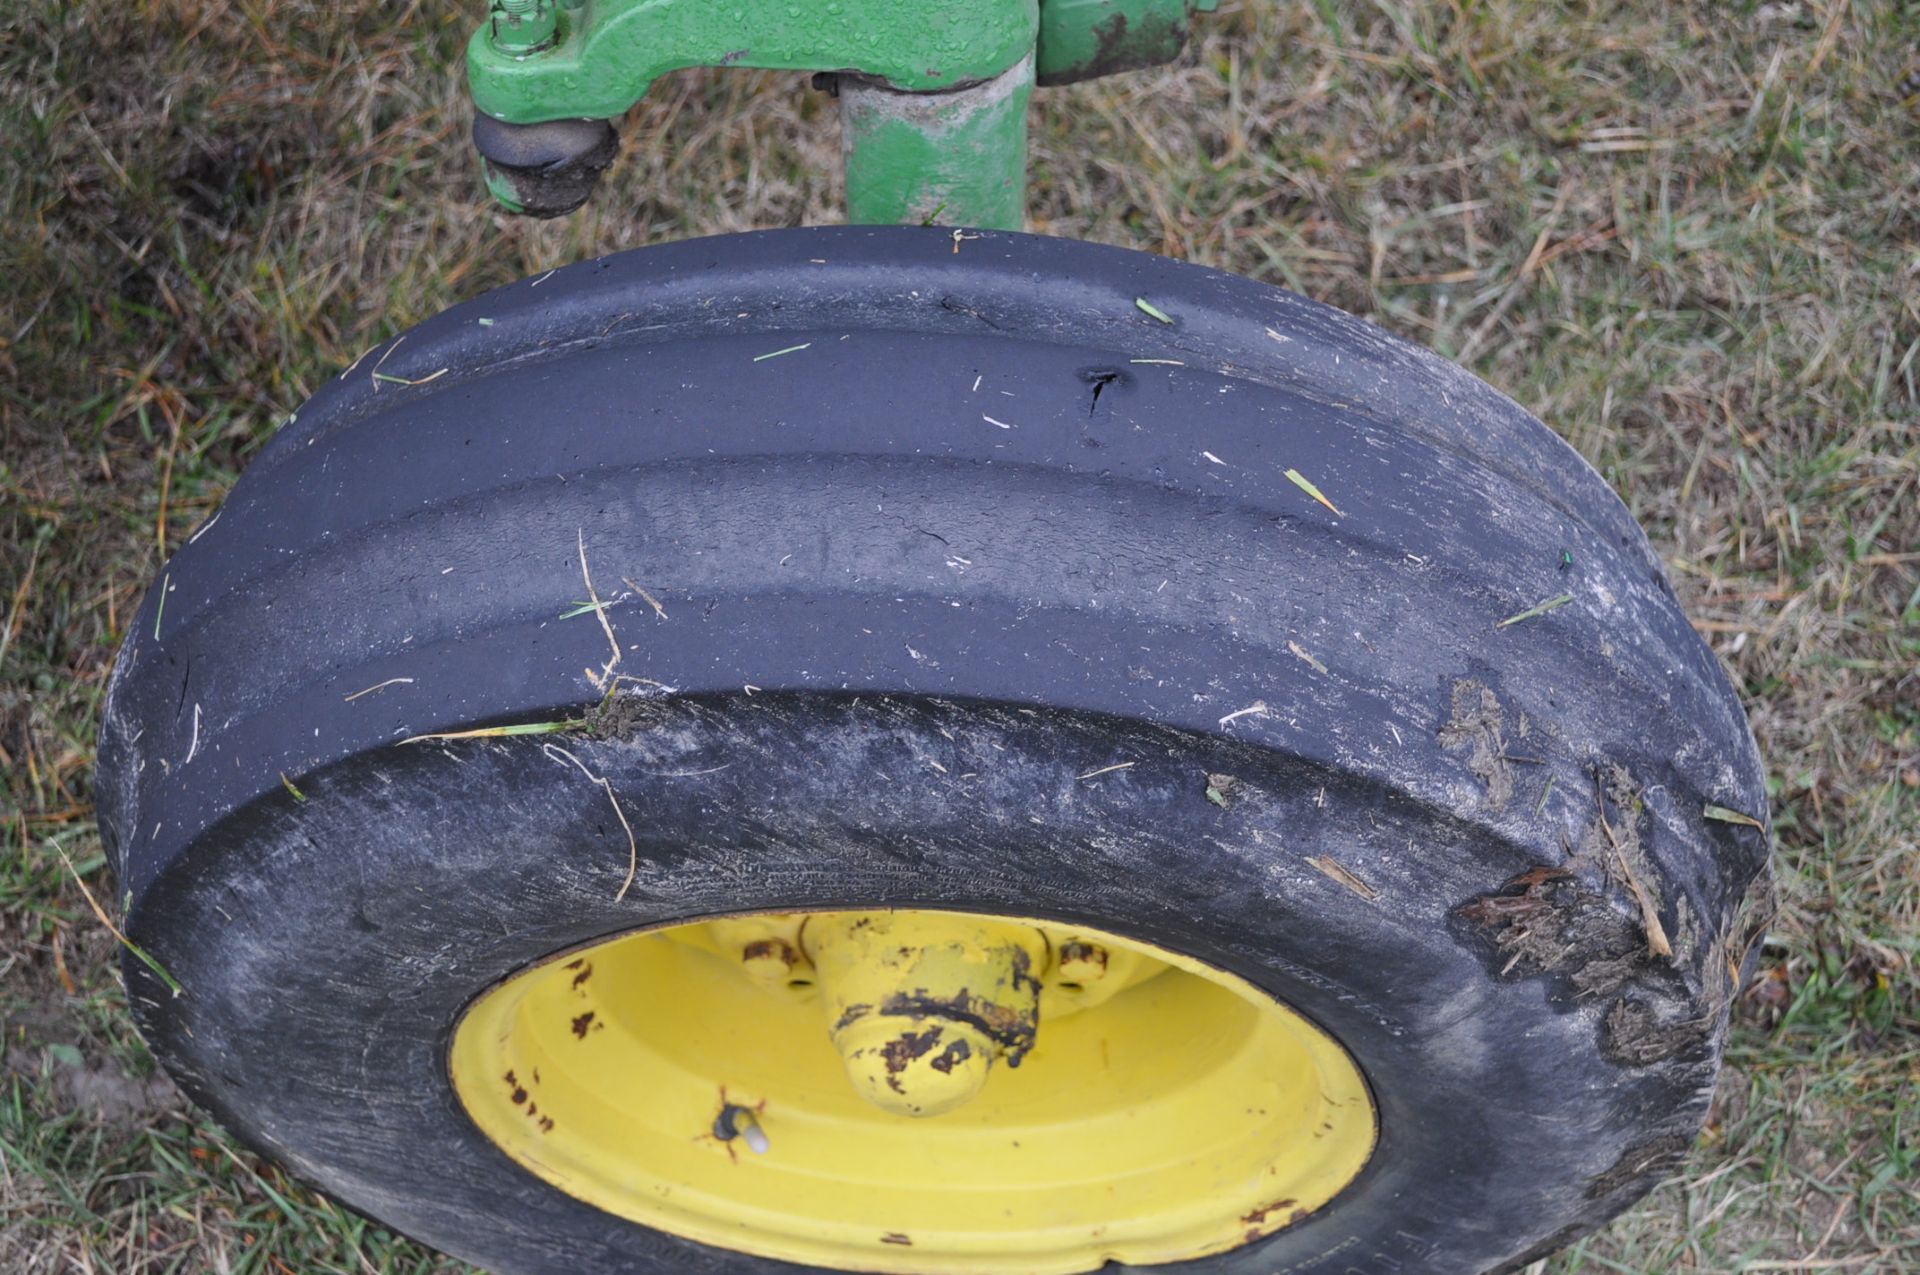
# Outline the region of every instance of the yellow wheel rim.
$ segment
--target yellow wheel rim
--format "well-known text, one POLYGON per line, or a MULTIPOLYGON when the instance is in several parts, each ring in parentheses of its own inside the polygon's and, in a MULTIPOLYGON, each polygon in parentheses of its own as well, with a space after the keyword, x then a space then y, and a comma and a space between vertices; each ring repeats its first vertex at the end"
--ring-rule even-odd
MULTIPOLYGON (((1237 1247, 1282 1229, 1327 1203, 1357 1176, 1376 1143, 1375 1111, 1359 1069, 1332 1037, 1246 981, 1178 954, 1099 931, 1007 917, 987 921, 1020 930, 1040 953, 1037 1032, 1016 1068, 1000 1057, 977 1095, 951 1111, 919 1119, 880 1108, 848 1080, 857 1065, 836 1049, 827 1010, 847 1016, 834 987, 817 987, 808 934, 825 935, 852 914, 819 913, 677 926, 622 936, 527 969, 480 997, 457 1026, 449 1059, 454 1087, 474 1123, 511 1158, 558 1189, 609 1212, 682 1238, 762 1256, 846 1271, 1042 1275, 1184 1260, 1237 1247), (1109 986, 1087 986, 1085 952, 1098 953, 1109 986)), ((921 911, 878 915, 922 926, 979 926, 983 918, 921 911)))

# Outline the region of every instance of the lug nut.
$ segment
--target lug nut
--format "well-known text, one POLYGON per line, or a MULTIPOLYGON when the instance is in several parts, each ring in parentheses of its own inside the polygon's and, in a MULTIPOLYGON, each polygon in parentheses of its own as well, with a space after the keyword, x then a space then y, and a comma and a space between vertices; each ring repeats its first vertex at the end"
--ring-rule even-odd
POLYGON ((1106 949, 1099 945, 1076 940, 1068 942, 1061 947, 1057 965, 1057 980, 1063 987, 1082 987, 1099 982, 1108 975, 1109 955, 1106 949))
POLYGON ((755 940, 745 945, 742 952, 743 971, 755 981, 771 986, 785 985, 791 980, 801 958, 785 940, 778 938, 755 940))

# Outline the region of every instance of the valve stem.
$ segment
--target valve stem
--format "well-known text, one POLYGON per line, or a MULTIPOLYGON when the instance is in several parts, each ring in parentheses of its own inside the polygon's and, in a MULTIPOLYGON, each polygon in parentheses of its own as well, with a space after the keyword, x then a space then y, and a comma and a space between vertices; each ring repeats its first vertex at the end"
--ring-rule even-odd
POLYGON ((753 1109, 736 1104, 728 1104, 722 1109, 713 1126, 714 1135, 725 1143, 740 1137, 754 1154, 766 1155, 770 1148, 770 1142, 757 1120, 753 1109))

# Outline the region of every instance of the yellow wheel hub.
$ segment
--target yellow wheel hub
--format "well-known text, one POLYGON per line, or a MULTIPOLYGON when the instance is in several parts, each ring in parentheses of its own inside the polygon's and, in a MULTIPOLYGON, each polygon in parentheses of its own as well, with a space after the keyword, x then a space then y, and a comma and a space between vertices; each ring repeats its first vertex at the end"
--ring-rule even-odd
POLYGON ((1375 1143, 1375 1115, 1362 1075, 1340 1045, 1295 1012, 1236 977, 1168 951, 1078 926, 930 911, 789 914, 726 919, 626 935, 530 968, 479 998, 457 1027, 450 1058, 453 1083, 471 1118, 509 1157, 559 1189, 619 1216, 710 1245, 846 1271, 1043 1275, 1182 1260, 1234 1248, 1280 1229, 1329 1202, 1363 1167, 1375 1143))

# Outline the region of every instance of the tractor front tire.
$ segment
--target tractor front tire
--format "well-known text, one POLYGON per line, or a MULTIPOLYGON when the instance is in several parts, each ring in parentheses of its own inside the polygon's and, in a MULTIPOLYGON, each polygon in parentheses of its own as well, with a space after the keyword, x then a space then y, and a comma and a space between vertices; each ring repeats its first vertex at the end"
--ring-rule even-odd
MULTIPOLYGON (((501 1273, 1090 1270, 1115 1253, 1132 1268, 1215 1273, 1512 1271, 1619 1213, 1683 1157, 1704 1117, 1767 870, 1764 775, 1739 702, 1626 508, 1579 456, 1527 412, 1454 366, 1337 311, 1244 279, 1133 252, 1011 234, 861 228, 790 231, 675 243, 579 264, 460 305, 366 355, 304 405, 160 576, 116 665, 101 730, 98 809, 133 939, 180 988, 131 955, 124 971, 142 1031, 190 1095, 248 1143, 338 1200, 426 1243, 501 1273), (1364 1079, 1362 1165, 1325 1201, 1208 1220, 1225 1236, 1148 1261, 1089 1232, 1039 1258, 1099 1192, 1097 1173, 1061 1196, 1062 1219, 983 1258, 850 1200, 847 1259, 779 1242, 778 1230, 677 1233, 535 1171, 544 1108, 518 1148, 485 1131, 451 1077, 458 1024, 492 988, 635 933, 722 916, 922 908, 1092 927, 1289 1010, 1336 1043, 1364 1079)), ((783 1147, 778 1100, 761 1115, 773 1148, 723 1172, 777 1171, 783 1147)))

